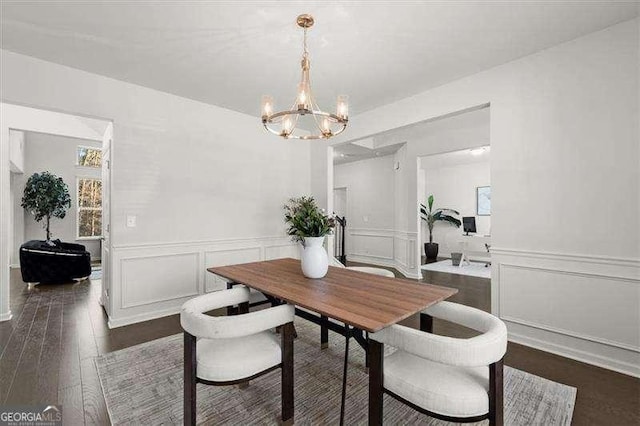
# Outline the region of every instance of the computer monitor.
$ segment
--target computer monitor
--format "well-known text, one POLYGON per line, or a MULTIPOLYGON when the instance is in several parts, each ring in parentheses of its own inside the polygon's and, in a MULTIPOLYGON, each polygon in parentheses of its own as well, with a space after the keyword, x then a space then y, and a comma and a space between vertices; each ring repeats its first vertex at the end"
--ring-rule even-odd
POLYGON ((475 217, 464 217, 462 218, 463 226, 463 231, 467 234, 465 235, 469 235, 469 233, 476 233, 476 226, 475 217))

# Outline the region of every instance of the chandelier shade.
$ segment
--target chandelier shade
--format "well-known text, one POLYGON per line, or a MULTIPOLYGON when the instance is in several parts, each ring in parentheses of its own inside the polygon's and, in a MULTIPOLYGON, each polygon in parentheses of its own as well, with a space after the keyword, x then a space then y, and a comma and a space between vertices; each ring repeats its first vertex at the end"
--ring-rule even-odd
POLYGON ((304 14, 297 17, 297 24, 304 30, 303 43, 303 53, 301 63, 301 79, 298 85, 296 99, 289 110, 275 111, 274 100, 272 96, 262 96, 262 124, 269 132, 287 139, 300 139, 304 140, 321 139, 327 139, 343 132, 346 128, 348 121, 348 97, 343 95, 338 96, 336 104, 336 113, 322 111, 315 100, 310 81, 310 63, 307 45, 307 30, 313 26, 314 20, 311 15, 304 14), (298 122, 301 117, 309 117, 313 119, 309 129, 302 129, 298 128, 298 122))

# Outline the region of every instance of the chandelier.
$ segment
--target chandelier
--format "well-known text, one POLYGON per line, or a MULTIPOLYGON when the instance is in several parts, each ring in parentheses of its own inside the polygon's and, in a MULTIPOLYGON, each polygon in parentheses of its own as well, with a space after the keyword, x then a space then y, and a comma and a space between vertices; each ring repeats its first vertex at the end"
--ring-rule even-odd
POLYGON ((298 88, 296 100, 289 110, 274 112, 274 104, 272 96, 262 96, 262 122, 265 128, 270 132, 286 139, 300 139, 304 140, 317 139, 327 139, 343 132, 347 126, 348 118, 348 101, 347 96, 338 96, 336 112, 335 114, 322 111, 316 102, 311 88, 310 77, 310 63, 307 45, 307 30, 313 26, 314 18, 310 15, 304 14, 297 17, 297 25, 304 30, 303 43, 303 52, 301 64, 302 71, 301 78, 298 88), (299 117, 309 116, 313 118, 312 125, 307 127, 315 127, 315 130, 302 129, 301 131, 297 128, 299 117))

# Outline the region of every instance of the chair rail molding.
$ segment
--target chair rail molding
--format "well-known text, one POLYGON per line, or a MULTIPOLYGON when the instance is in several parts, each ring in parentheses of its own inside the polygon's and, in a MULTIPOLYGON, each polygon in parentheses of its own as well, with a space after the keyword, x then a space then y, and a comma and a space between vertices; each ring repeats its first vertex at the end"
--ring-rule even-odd
POLYGON ((545 251, 539 251, 493 247, 489 250, 493 254, 508 255, 547 259, 572 261, 588 263, 597 263, 633 267, 640 268, 640 258, 628 258, 614 257, 602 255, 591 255, 576 253, 557 252, 545 251))
POLYGON ((288 257, 299 258, 298 245, 287 236, 263 236, 230 239, 129 244, 113 245, 112 250, 113 267, 108 326, 113 328, 178 313, 183 303, 190 298, 209 292, 226 288, 226 281, 206 271, 208 267, 288 257))
POLYGON ((512 341, 627 374, 640 377, 640 259, 604 256, 501 248, 492 248, 492 311, 500 316, 507 324, 512 341))

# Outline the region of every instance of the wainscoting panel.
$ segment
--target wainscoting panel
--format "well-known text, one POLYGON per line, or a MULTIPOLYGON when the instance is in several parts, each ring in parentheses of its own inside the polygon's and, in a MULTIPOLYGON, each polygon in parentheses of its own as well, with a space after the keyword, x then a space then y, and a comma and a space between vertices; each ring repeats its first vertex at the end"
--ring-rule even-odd
MULTIPOLYGON (((260 246, 246 248, 226 250, 209 251, 205 252, 205 262, 206 268, 234 264, 254 262, 261 260, 261 250, 260 246)), ((205 292, 218 291, 226 288, 227 281, 214 274, 204 271, 205 292)))
POLYGON ((399 236, 394 236, 394 259, 396 263, 400 266, 407 267, 409 259, 408 254, 408 240, 399 236))
POLYGON ((510 340, 632 375, 640 376, 640 261, 632 259, 617 259, 569 254, 530 252, 501 249, 492 249, 492 309, 508 324, 510 340))
POLYGON ((356 228, 348 229, 347 244, 347 259, 357 262, 369 263, 375 265, 395 268, 408 278, 420 278, 421 274, 417 264, 416 245, 417 233, 385 229, 371 229, 356 228))
POLYGON ((269 260, 288 257, 293 258, 300 259, 300 245, 290 242, 284 244, 272 245, 268 245, 264 247, 264 260, 269 260))
POLYGON ((122 280, 122 302, 121 307, 124 309, 153 304, 197 295, 199 286, 197 268, 199 264, 199 253, 188 253, 186 254, 134 257, 121 260, 120 264, 122 280))
POLYGON ((210 267, 285 257, 298 257, 298 248, 287 236, 227 240, 128 245, 114 246, 111 253, 113 267, 108 310, 109 314, 109 327, 113 328, 133 323, 178 313, 181 306, 185 301, 197 295, 226 288, 226 281, 207 272, 206 268, 210 267))
POLYGON ((393 230, 375 229, 355 229, 348 229, 347 243, 348 245, 348 254, 356 257, 362 259, 370 258, 374 261, 385 261, 393 260, 394 254, 393 230))
POLYGON ((419 268, 418 253, 420 253, 420 249, 416 246, 417 236, 417 232, 410 232, 396 231, 394 234, 394 259, 396 264, 396 268, 407 277, 417 279, 423 277, 419 268))
POLYGON ((640 287, 631 280, 592 274, 569 272, 550 269, 500 263, 500 276, 501 282, 510 284, 503 287, 501 293, 501 316, 507 320, 605 344, 622 347, 631 350, 640 351, 640 334, 631 327, 612 327, 613 324, 631 324, 632 319, 638 320, 637 314, 640 310, 640 287))

